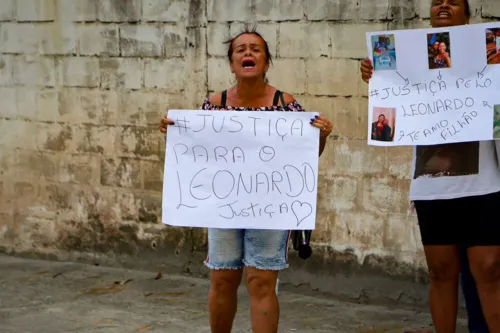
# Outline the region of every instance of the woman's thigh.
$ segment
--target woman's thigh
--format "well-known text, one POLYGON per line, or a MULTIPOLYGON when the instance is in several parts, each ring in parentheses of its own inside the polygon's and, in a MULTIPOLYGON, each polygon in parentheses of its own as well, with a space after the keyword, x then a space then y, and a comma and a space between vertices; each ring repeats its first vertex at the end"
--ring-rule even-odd
POLYGON ((456 281, 460 272, 460 264, 459 245, 464 242, 464 226, 460 213, 460 199, 452 199, 450 200, 441 200, 415 201, 415 207, 417 214, 421 238, 423 244, 430 276, 433 281, 456 281))
POLYGON ((417 201, 414 202, 417 215, 422 244, 425 246, 456 246, 464 242, 463 235, 463 221, 460 212, 460 203, 459 199, 452 199, 448 200, 439 200, 417 201))
POLYGON ((443 200, 415 201, 415 206, 417 213, 421 236, 423 245, 458 245, 467 247, 482 246, 500 246, 500 219, 497 212, 500 201, 500 192, 477 196, 464 197, 455 199, 443 200))
POLYGON ((278 271, 288 267, 288 245, 290 237, 290 232, 281 230, 269 230, 247 229, 244 236, 244 264, 248 267, 253 267, 260 270, 265 270, 278 271))
POLYGON ((208 228, 208 254, 204 265, 213 270, 237 270, 243 268, 244 238, 244 230, 240 229, 224 229, 208 228))
POLYGON ((498 214, 498 210, 500 206, 500 192, 467 198, 466 202, 463 205, 462 216, 467 222, 465 245, 469 248, 474 247, 500 247, 500 217, 498 214))
POLYGON ((494 282, 500 280, 500 218, 498 215, 498 208, 500 205, 500 192, 490 194, 481 196, 473 197, 467 207, 467 219, 470 221, 471 227, 468 231, 469 237, 467 240, 468 254, 471 270, 477 282, 494 282))

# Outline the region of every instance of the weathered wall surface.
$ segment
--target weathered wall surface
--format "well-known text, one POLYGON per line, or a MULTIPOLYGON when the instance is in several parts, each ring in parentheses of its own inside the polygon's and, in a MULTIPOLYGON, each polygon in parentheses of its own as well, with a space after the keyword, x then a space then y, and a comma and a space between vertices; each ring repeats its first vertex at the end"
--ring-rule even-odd
MULTIPOLYGON (((368 31, 428 27, 429 1, 387 0, 248 0, 1 0, 0 8, 0 248, 8 253, 36 253, 64 259, 99 258, 152 268, 161 264, 170 269, 198 273, 206 272, 201 265, 206 245, 204 230, 168 228, 160 223, 164 141, 157 129, 158 120, 167 108, 198 108, 208 93, 229 87, 232 82, 222 41, 240 31, 243 22, 259 22, 258 29, 270 43, 275 60, 269 76, 271 84, 294 95, 308 109, 322 112, 333 121, 335 131, 321 160, 318 229, 314 234, 314 257, 305 262, 293 258, 293 269, 282 274, 282 281, 364 299, 378 298, 377 290, 390 291, 389 298, 418 303, 422 294, 411 282, 423 280, 425 267, 415 215, 407 215, 411 150, 407 148, 376 148, 366 146, 367 86, 359 78, 359 60, 366 56, 364 33, 368 31)), ((475 23, 500 17, 498 0, 474 0, 472 5, 475 23)))

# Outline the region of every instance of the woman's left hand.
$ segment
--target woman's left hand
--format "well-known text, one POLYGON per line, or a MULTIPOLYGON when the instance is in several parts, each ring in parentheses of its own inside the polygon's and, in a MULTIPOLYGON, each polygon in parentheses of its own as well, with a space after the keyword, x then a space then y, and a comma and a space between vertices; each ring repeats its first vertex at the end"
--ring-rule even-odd
POLYGON ((320 138, 326 138, 332 132, 333 126, 329 120, 321 116, 315 116, 315 118, 312 118, 310 123, 311 125, 320 129, 320 138))

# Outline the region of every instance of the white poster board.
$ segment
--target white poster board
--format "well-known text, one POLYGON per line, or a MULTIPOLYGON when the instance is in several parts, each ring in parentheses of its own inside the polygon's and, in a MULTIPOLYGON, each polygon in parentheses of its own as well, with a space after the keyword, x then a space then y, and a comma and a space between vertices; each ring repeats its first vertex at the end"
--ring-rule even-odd
POLYGON ((315 228, 318 172, 319 130, 310 125, 310 119, 318 113, 303 112, 208 111, 195 110, 170 110, 167 117, 176 123, 168 128, 165 160, 162 215, 162 223, 175 226, 220 228, 292 230, 296 229, 311 230, 315 228))
POLYGON ((367 33, 367 46, 374 68, 374 72, 369 84, 368 144, 380 146, 427 145, 500 139, 500 22, 443 28, 429 29, 418 29, 367 33))

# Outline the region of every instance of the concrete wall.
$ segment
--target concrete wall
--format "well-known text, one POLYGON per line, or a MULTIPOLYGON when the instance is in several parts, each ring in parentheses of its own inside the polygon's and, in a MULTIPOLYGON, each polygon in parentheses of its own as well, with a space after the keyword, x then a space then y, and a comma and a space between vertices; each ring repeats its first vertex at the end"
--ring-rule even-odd
MULTIPOLYGON (((429 1, 389 0, 248 0, 1 0, 0 7, 0 246, 7 253, 43 255, 60 259, 104 261, 155 269, 160 265, 168 270, 205 274, 201 262, 206 253, 205 230, 168 228, 160 223, 164 141, 157 129, 158 120, 167 108, 198 108, 208 93, 230 87, 232 81, 222 41, 241 30, 242 22, 259 22, 258 29, 269 42, 275 60, 269 76, 271 84, 294 95, 309 110, 323 112, 336 126, 321 161, 318 228, 314 235, 314 257, 304 262, 292 255, 292 268, 282 274, 282 281, 363 300, 376 298, 389 289, 388 299, 417 303, 425 299, 422 288, 413 282, 425 281, 425 265, 415 215, 407 215, 411 150, 407 148, 374 148, 366 145, 367 86, 359 79, 359 60, 366 56, 364 32, 377 30, 428 27, 429 1)), ((472 1, 475 23, 500 16, 498 0, 472 1)))

